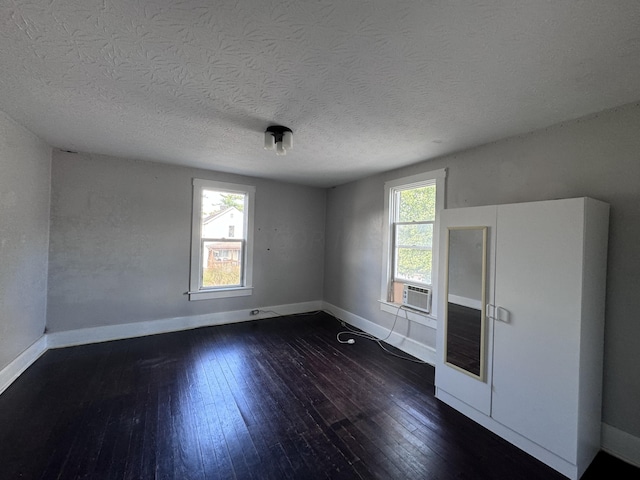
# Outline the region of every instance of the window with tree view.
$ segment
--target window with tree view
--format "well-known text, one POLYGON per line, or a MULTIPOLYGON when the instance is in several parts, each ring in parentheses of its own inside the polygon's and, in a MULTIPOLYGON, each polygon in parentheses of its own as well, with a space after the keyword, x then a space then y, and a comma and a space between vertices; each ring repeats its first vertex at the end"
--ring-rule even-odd
POLYGON ((430 185, 417 188, 405 189, 398 189, 394 191, 394 211, 393 234, 394 253, 393 258, 393 278, 395 282, 408 282, 428 285, 432 284, 432 250, 435 215, 436 185, 430 185))
POLYGON ((393 301, 398 302, 402 297, 402 289, 405 283, 424 285, 431 285, 431 281, 433 237, 433 229, 436 213, 436 184, 412 188, 397 188, 393 190, 393 220, 392 224, 393 232, 393 276, 392 281, 393 301))
MULTIPOLYGON (((397 305, 402 303, 404 285, 411 285, 432 290, 432 299, 437 297, 438 220, 439 212, 445 207, 445 193, 446 169, 438 169, 395 179, 385 182, 384 212, 387 220, 383 242, 383 274, 381 280, 381 309, 389 313, 398 314, 397 305)), ((437 310, 435 303, 430 309, 430 316, 437 316, 437 310)))
MULTIPOLYGON (((194 180, 194 201, 192 251, 192 268, 190 293, 194 294, 239 289, 250 286, 250 236, 249 219, 253 187, 201 180, 194 180)), ((217 295, 206 298, 215 298, 228 295, 217 295)))
POLYGON ((201 287, 225 287, 242 285, 242 267, 244 248, 244 218, 245 194, 205 189, 202 192, 202 203, 201 224, 202 274, 201 287))
MULTIPOLYGON (((385 183, 385 210, 389 222, 385 241, 386 273, 383 279, 382 301, 398 304, 402 302, 403 289, 406 284, 435 289, 435 267, 434 262, 437 252, 437 223, 438 213, 444 206, 444 184, 447 170, 442 169, 397 179, 385 183)), ((381 307, 385 309, 383 302, 381 307)))

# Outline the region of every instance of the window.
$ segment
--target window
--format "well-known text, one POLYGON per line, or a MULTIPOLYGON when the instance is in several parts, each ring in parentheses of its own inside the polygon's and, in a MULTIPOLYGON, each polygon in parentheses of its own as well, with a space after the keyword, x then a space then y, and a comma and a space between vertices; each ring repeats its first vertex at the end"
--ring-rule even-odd
POLYGON ((385 184, 385 210, 388 221, 385 237, 384 258, 385 271, 382 286, 382 303, 401 304, 404 285, 409 284, 434 289, 436 284, 436 276, 438 225, 438 213, 444 206, 444 185, 446 170, 440 170, 398 179, 385 184))
POLYGON ((252 279, 252 258, 253 210, 255 187, 214 181, 194 179, 193 188, 192 245, 191 251, 190 300, 198 300, 251 295, 252 279))

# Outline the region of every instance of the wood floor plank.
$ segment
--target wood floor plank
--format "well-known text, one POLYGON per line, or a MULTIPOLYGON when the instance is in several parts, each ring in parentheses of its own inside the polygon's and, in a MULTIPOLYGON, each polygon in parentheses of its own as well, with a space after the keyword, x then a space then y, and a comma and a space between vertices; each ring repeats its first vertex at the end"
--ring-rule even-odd
POLYGON ((248 433, 250 441, 254 447, 259 459, 253 459, 252 468, 260 470, 263 478, 272 479, 287 478, 292 466, 286 462, 286 457, 279 442, 274 442, 269 430, 265 428, 267 419, 258 406, 262 403, 253 401, 253 394, 242 380, 247 376, 246 367, 254 360, 243 356, 241 360, 235 355, 224 355, 217 360, 223 363, 223 370, 229 389, 229 394, 232 398, 248 433))
POLYGON ((288 408, 290 412, 283 418, 283 407, 278 402, 269 382, 263 382, 264 377, 258 371, 251 374, 242 376, 244 384, 241 390, 253 399, 254 423, 252 429, 259 429, 260 433, 264 438, 264 442, 271 449, 275 442, 281 446, 286 458, 297 478, 315 478, 313 471, 305 461, 309 446, 302 440, 301 433, 309 430, 303 422, 294 423, 294 419, 299 418, 298 414, 290 413, 294 410, 298 411, 300 405, 290 402, 288 408), (259 397, 260 401, 254 401, 259 397))
MULTIPOLYGON (((434 398, 434 367, 398 358, 382 350, 377 343, 360 338, 352 345, 337 343, 335 334, 344 329, 338 320, 325 313, 314 313, 54 350, 47 352, 0 396, 0 480, 20 478, 99 479, 298 479, 561 480, 562 476, 434 398)), ((639 470, 601 452, 582 480, 608 478, 615 469, 617 479, 640 478, 639 470)), ((401 356, 407 355, 388 346, 389 350, 401 356)))
MULTIPOLYGON (((362 375, 351 379, 346 375, 347 371, 344 366, 340 369, 340 374, 324 374, 320 369, 328 360, 322 353, 312 349, 308 345, 300 344, 300 348, 306 348, 311 367, 318 371, 315 380, 319 388, 328 394, 331 392, 334 404, 338 401, 340 406, 336 410, 341 413, 337 416, 347 418, 354 424, 357 425, 361 432, 369 437, 381 450, 393 452, 392 459, 401 470, 406 478, 418 477, 423 471, 415 449, 405 443, 401 442, 401 436, 392 434, 379 423, 381 413, 387 406, 386 402, 379 401, 380 392, 366 382, 361 382, 362 375), (374 409, 369 408, 365 413, 356 405, 364 400, 369 407, 374 404, 374 409), (345 386, 349 386, 348 391, 345 386)), ((327 418, 328 423, 333 423, 335 419, 327 418)))

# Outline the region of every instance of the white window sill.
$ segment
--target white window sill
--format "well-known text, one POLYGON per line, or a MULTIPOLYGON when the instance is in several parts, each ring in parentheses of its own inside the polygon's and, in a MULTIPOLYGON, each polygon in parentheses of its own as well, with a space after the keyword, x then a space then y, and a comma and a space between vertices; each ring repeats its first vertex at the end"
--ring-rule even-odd
POLYGON ((406 307, 401 307, 400 305, 385 301, 380 301, 380 307, 382 311, 389 313, 393 315, 397 315, 401 318, 408 318, 410 321, 435 329, 437 328, 437 318, 430 314, 416 310, 413 310, 406 307))
POLYGON ((252 287, 237 287, 239 288, 234 288, 211 290, 204 290, 197 292, 188 292, 189 296, 189 301, 209 300, 212 299, 227 298, 252 295, 252 287))

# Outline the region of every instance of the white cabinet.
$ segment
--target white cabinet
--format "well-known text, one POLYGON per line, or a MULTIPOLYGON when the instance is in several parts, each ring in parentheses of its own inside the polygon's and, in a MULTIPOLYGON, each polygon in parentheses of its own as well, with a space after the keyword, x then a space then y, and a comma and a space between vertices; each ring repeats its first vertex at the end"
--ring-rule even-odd
POLYGON ((484 375, 480 378, 468 374, 445 359, 446 327, 439 321, 437 341, 436 396, 570 478, 578 479, 600 448, 602 365, 606 264, 609 205, 587 198, 561 200, 446 210, 441 215, 441 282, 438 301, 442 319, 452 298, 448 294, 448 232, 455 227, 487 227, 485 283, 483 305, 485 327, 483 331, 484 375))

